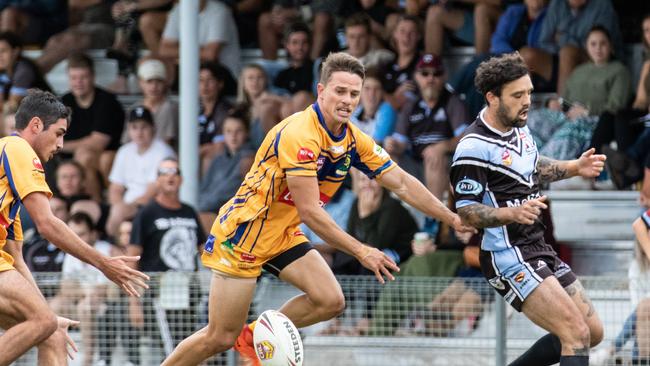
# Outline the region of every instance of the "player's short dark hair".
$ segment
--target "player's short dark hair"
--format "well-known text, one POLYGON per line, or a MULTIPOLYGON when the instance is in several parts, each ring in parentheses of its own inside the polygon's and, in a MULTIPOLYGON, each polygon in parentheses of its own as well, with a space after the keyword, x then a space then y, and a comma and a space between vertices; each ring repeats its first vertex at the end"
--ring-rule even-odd
POLYGON ((76 212, 70 216, 67 222, 68 224, 72 223, 77 224, 84 224, 91 231, 95 231, 96 227, 91 217, 87 213, 83 212, 76 212))
POLYGON ((44 124, 44 130, 47 130, 51 125, 56 123, 60 119, 66 119, 68 126, 70 122, 70 110, 53 94, 49 92, 36 89, 30 89, 26 97, 22 99, 15 115, 15 124, 16 130, 21 131, 25 129, 34 117, 38 117, 44 124))
POLYGON ((290 36, 295 33, 305 33, 307 36, 308 42, 311 43, 311 31, 309 27, 306 23, 300 21, 296 21, 287 25, 284 30, 283 36, 283 40, 285 44, 288 42, 290 36))
POLYGON ((334 72, 342 71, 358 75, 363 80, 365 77, 365 68, 361 62, 356 58, 346 53, 340 52, 336 53, 330 53, 323 63, 320 80, 320 83, 324 85, 328 82, 334 72))
POLYGON ((476 88, 481 95, 485 96, 489 91, 495 95, 500 97, 503 86, 524 76, 529 74, 528 68, 523 59, 518 52, 515 52, 491 58, 481 63, 477 69, 474 81, 476 88))
POLYGON ((67 58, 67 69, 78 68, 84 68, 89 70, 93 74, 95 73, 93 60, 87 55, 78 51, 77 53, 74 53, 67 58))
POLYGON ((366 30, 369 35, 371 32, 371 18, 365 12, 359 12, 354 14, 347 18, 344 25, 345 29, 356 26, 363 26, 366 30))

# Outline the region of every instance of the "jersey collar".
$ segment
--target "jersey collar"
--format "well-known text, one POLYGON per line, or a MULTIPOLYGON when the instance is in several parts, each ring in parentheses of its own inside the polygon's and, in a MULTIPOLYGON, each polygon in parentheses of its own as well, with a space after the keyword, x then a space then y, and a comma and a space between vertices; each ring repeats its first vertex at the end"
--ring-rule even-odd
POLYGON ((317 115, 319 122, 322 127, 333 141, 338 142, 342 141, 346 134, 347 130, 347 124, 346 122, 343 126, 343 130, 340 135, 334 135, 328 128, 324 120, 324 118, 317 101, 312 106, 317 115))

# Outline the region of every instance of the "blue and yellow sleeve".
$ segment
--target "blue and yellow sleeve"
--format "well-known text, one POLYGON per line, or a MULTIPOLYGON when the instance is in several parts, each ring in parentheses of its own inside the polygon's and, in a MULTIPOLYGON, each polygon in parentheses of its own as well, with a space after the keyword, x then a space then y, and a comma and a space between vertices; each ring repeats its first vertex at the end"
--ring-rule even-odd
POLYGON ((43 192, 51 199, 52 193, 47 184, 45 178, 45 173, 41 162, 32 148, 26 141, 19 137, 15 137, 10 139, 3 148, 1 155, 1 163, 3 167, 11 190, 14 196, 22 200, 31 193, 36 192, 43 192))

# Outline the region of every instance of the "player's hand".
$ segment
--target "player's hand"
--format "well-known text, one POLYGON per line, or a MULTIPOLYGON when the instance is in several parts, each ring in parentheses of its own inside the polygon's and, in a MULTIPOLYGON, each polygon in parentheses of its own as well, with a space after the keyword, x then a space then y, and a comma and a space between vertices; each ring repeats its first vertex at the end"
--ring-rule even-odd
POLYGON ((471 226, 465 224, 462 220, 457 214, 453 214, 454 216, 451 225, 456 232, 461 234, 466 233, 474 234, 477 233, 477 229, 471 226))
POLYGON ((543 202, 547 200, 547 196, 542 196, 535 199, 528 200, 520 206, 511 208, 513 213, 512 220, 517 223, 528 225, 532 225, 535 221, 541 214, 542 210, 547 208, 547 205, 543 202))
POLYGON ((68 328, 79 326, 80 322, 63 317, 57 316, 58 327, 56 332, 60 332, 63 336, 65 340, 65 346, 67 354, 70 359, 74 359, 74 355, 79 351, 75 343, 72 339, 68 333, 68 328))
POLYGON ((149 276, 141 272, 130 267, 127 263, 136 263, 141 258, 138 256, 118 256, 116 257, 105 257, 100 269, 106 277, 118 285, 129 295, 139 297, 140 295, 135 286, 145 289, 149 286, 144 282, 149 280, 149 276))
POLYGON ((577 160, 578 174, 583 177, 588 178, 592 178, 596 177, 600 175, 604 168, 606 157, 604 154, 595 154, 595 148, 591 148, 583 153, 577 160))
POLYGON ((364 249, 363 254, 359 255, 358 260, 363 266, 373 272, 378 280, 381 284, 385 284, 384 276, 392 282, 396 278, 392 275, 391 271, 399 272, 400 270, 396 263, 391 258, 381 251, 376 248, 364 245, 364 249))

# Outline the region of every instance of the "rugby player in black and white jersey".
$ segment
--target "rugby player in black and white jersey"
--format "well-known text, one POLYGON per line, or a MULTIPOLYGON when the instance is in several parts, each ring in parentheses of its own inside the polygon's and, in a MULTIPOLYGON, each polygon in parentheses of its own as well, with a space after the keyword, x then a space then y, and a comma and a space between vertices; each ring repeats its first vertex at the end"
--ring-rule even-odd
POLYGON ((605 156, 595 154, 593 149, 586 151, 577 159, 570 161, 556 161, 540 155, 526 123, 533 88, 527 67, 517 52, 493 58, 482 63, 477 70, 475 81, 476 88, 486 99, 487 107, 481 111, 475 122, 467 128, 454 154, 451 172, 451 177, 458 213, 464 221, 482 230, 480 262, 484 275, 489 282, 515 309, 524 313, 531 321, 550 332, 510 365, 515 366, 551 365, 559 362, 561 366, 588 366, 589 348, 603 340, 603 326, 580 282, 567 264, 561 261, 550 245, 544 241, 544 226, 540 218, 541 210, 547 207, 539 189, 540 184, 576 176, 597 177, 603 169, 605 156))

